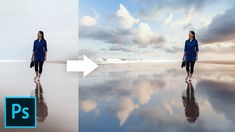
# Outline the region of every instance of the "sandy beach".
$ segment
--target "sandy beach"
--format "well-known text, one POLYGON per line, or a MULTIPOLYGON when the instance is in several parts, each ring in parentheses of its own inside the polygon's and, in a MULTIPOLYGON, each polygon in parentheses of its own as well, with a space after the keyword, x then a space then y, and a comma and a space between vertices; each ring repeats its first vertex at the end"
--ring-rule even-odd
POLYGON ((33 69, 29 69, 29 63, 23 62, 5 62, 0 64, 0 72, 1 76, 0 85, 1 90, 0 97, 0 117, 1 121, 0 126, 0 131, 12 131, 12 129, 4 129, 3 126, 4 96, 37 96, 40 98, 40 102, 37 102, 38 107, 37 111, 38 111, 37 123, 38 127, 37 129, 14 129, 14 131, 25 132, 42 132, 50 132, 54 131, 61 132, 74 132, 78 131, 78 75, 76 74, 66 72, 66 64, 45 63, 44 70, 41 79, 41 89, 36 87, 37 85, 34 83, 33 78, 35 74, 33 69))

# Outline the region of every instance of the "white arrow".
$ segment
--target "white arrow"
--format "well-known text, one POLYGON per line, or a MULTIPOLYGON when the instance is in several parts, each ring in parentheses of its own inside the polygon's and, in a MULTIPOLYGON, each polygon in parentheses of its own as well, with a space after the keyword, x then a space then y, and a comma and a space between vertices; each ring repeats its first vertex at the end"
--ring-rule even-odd
POLYGON ((99 66, 87 57, 88 56, 83 55, 83 60, 67 60, 67 72, 83 72, 83 77, 84 77, 90 73, 91 72, 99 66))

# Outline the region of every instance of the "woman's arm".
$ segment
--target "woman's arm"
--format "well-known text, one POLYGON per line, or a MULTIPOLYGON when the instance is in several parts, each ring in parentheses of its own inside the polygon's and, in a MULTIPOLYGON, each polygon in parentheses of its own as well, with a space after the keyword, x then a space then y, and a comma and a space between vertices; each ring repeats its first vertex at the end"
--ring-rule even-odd
POLYGON ((35 42, 34 40, 33 49, 31 61, 32 60, 34 59, 35 51, 35 42))
POLYGON ((196 42, 196 60, 198 60, 198 54, 199 50, 198 46, 198 42, 196 42))
POLYGON ((47 51, 45 51, 45 55, 44 60, 47 60, 47 51))
POLYGON ((186 54, 186 47, 187 49, 186 44, 187 41, 185 41, 184 51, 183 55, 182 60, 185 60, 186 54))
POLYGON ((186 52, 184 52, 183 55, 182 60, 185 60, 186 54, 186 52))
POLYGON ((44 55, 45 53, 44 57, 44 60, 47 60, 47 43, 45 39, 45 50, 44 55))
POLYGON ((31 60, 33 60, 34 56, 34 52, 33 50, 31 60))

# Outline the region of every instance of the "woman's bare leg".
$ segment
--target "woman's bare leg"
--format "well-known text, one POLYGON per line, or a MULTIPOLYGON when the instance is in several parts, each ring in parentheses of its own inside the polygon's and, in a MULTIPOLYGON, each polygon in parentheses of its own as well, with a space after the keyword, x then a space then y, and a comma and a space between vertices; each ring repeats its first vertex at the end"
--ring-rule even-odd
POLYGON ((39 73, 38 76, 38 81, 40 81, 41 73, 39 73))
POLYGON ((189 72, 187 72, 187 75, 185 79, 187 81, 189 77, 189 72))
POLYGON ((193 80, 192 79, 192 75, 194 74, 190 73, 189 76, 189 81, 193 80))
POLYGON ((39 74, 37 70, 36 73, 35 71, 36 75, 34 78, 34 81, 37 81, 38 75, 39 74))

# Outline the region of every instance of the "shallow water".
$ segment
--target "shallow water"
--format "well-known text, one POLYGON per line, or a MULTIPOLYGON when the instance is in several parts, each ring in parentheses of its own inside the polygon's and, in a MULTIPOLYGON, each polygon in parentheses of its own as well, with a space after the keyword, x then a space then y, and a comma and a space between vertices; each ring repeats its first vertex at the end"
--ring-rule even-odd
POLYGON ((193 77, 192 84, 187 84, 184 79, 186 74, 185 69, 180 69, 180 63, 137 63, 135 64, 121 64, 101 65, 86 78, 81 78, 79 82, 79 107, 79 127, 80 132, 132 132, 181 131, 179 132, 188 131, 233 131, 235 128, 235 116, 234 112, 235 108, 235 65, 209 64, 200 63, 196 64, 195 73, 193 77))
POLYGON ((9 63, 0 63, 0 76, 1 74, 0 87, 1 91, 0 96, 0 131, 13 131, 12 129, 3 129, 3 116, 4 96, 31 96, 36 95, 38 100, 37 105, 37 112, 38 129, 14 129, 14 131, 27 132, 42 132, 74 132, 78 131, 78 75, 76 74, 66 72, 66 64, 57 64, 45 63, 43 73, 41 79, 41 85, 35 84, 33 80, 34 74, 34 69, 29 69, 29 63, 20 62, 18 63, 9 63))

